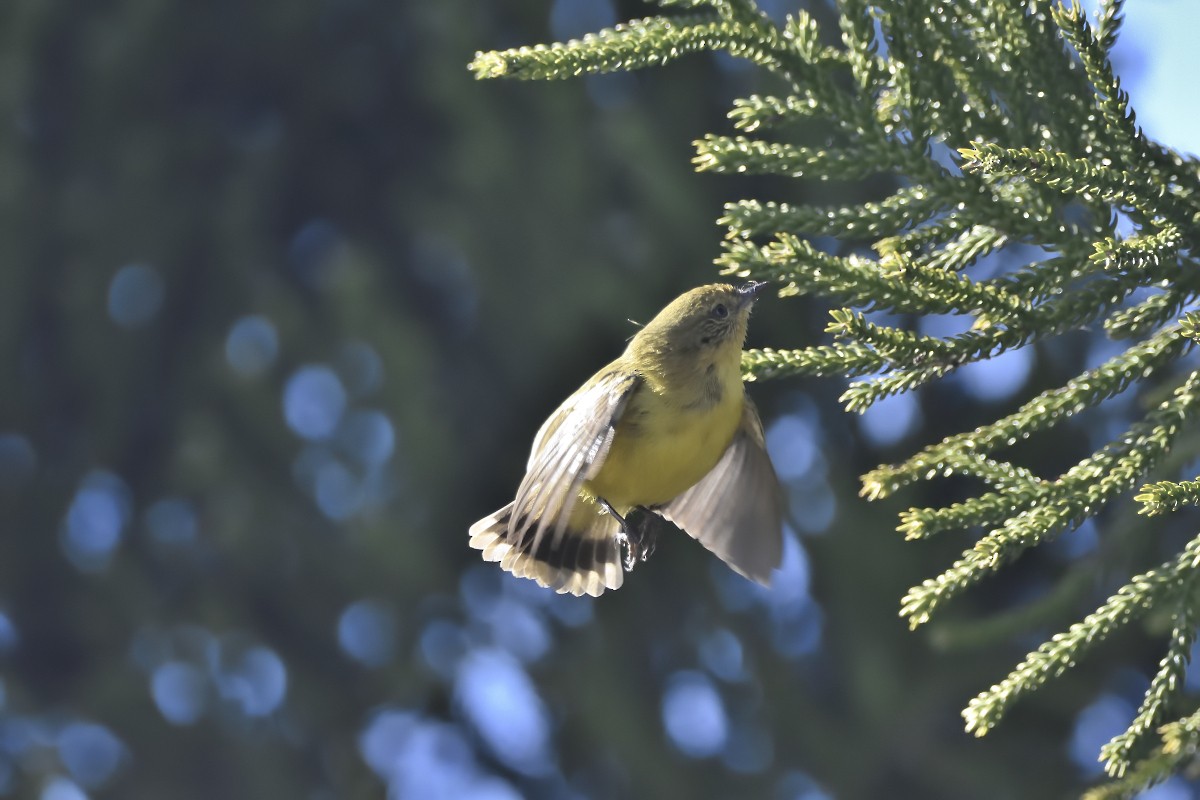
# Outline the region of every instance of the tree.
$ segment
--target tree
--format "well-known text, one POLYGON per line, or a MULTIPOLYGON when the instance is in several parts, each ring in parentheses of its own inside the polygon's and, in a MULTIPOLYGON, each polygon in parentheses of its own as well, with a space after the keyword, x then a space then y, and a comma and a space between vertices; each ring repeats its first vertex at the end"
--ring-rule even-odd
MULTIPOLYGON (((1200 171, 1196 162, 1142 136, 1108 56, 1121 23, 1121 0, 1103 3, 1094 25, 1079 8, 1035 0, 964 3, 846 0, 838 3, 840 44, 803 10, 777 25, 748 0, 662 2, 675 13, 638 20, 567 43, 478 54, 471 67, 479 78, 551 79, 656 66, 697 51, 722 51, 753 63, 779 80, 779 92, 736 100, 730 116, 738 135, 709 135, 695 143, 698 171, 856 182, 885 175, 889 188, 874 202, 827 206, 744 200, 726 206, 728 234, 719 263, 727 275, 777 281, 783 297, 810 295, 846 306, 831 311, 830 344, 798 349, 767 348, 748 351, 743 362, 748 381, 799 376, 859 376, 842 397, 846 410, 861 412, 889 395, 917 390, 969 364, 1099 329, 1123 347, 1100 364, 1031 397, 1013 412, 924 448, 897 464, 878 467, 862 477, 862 495, 878 501, 917 483, 953 477, 974 487, 966 496, 904 511, 898 529, 912 541, 959 529, 983 534, 944 572, 908 590, 900 611, 914 628, 1028 551, 1099 518, 1114 565, 1134 566, 1129 540, 1149 532, 1109 508, 1137 487, 1141 513, 1154 516, 1197 503, 1200 481, 1174 481, 1193 451, 1200 376, 1187 358, 1200 335, 1200 315, 1187 311, 1200 289, 1193 249, 1200 210, 1200 171), (1064 468, 1025 459, 1019 446, 1100 406, 1136 394, 1149 404, 1126 428, 1064 468), (959 323, 953 334, 928 335, 905 323, 950 315, 959 323)), ((1195 637, 1200 539, 1193 538, 1168 560, 1129 579, 1099 608, 1034 650, 1006 678, 973 699, 963 712, 968 732, 986 735, 1019 698, 1072 668, 1089 651, 1135 621, 1166 618, 1166 652, 1129 728, 1103 748, 1102 757, 1115 782, 1095 790, 1095 797, 1130 794, 1190 762, 1200 738, 1200 719, 1182 695, 1183 675, 1195 637)), ((1108 561, 1103 557, 1066 569, 1049 598, 1008 615, 1025 623, 1074 594, 1108 561)))

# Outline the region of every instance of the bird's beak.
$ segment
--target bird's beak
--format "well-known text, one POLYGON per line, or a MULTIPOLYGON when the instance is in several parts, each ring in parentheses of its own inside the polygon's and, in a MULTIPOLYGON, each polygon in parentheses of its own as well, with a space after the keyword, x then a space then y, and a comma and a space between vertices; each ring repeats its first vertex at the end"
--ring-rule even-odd
POLYGON ((740 304, 744 307, 752 304, 757 298, 764 288, 768 286, 770 282, 760 281, 752 281, 737 288, 736 292, 739 298, 740 304))

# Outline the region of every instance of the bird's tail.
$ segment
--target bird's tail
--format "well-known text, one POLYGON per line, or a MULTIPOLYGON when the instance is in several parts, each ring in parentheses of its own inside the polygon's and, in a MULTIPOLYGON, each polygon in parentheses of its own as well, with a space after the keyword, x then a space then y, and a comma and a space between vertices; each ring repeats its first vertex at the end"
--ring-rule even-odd
POLYGON ((543 536, 534 548, 534 530, 538 527, 519 519, 516 525, 510 525, 513 503, 475 523, 470 529, 470 546, 483 551, 484 560, 499 562, 503 569, 517 576, 533 579, 540 585, 562 593, 598 596, 607 589, 618 589, 622 584, 624 574, 619 543, 615 540, 620 527, 614 517, 599 510, 593 503, 577 503, 557 543, 552 533, 543 536))

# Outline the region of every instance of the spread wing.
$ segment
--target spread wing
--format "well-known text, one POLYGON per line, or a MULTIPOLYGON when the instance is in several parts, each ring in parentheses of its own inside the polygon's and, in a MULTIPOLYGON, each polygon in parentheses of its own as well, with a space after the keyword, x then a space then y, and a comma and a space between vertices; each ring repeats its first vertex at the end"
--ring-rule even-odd
POLYGON ((747 396, 740 426, 727 450, 712 470, 694 486, 664 506, 659 512, 700 542, 737 572, 764 585, 769 584, 771 573, 780 564, 782 556, 782 521, 784 502, 782 490, 766 449, 762 425, 753 402, 747 396))
POLYGON ((633 392, 642 380, 637 375, 610 367, 600 373, 566 400, 543 425, 537 434, 524 478, 517 491, 509 521, 507 541, 514 543, 527 543, 531 552, 537 552, 547 534, 551 535, 551 547, 557 547, 561 541, 582 484, 598 472, 610 448, 617 424, 633 392))

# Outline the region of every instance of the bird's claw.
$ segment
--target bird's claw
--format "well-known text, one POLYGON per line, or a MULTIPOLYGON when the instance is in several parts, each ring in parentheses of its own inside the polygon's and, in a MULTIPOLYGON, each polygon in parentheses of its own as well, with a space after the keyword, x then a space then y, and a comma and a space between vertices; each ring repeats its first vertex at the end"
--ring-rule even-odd
POLYGON ((620 526, 616 539, 623 551, 623 567, 626 572, 630 572, 640 562, 646 561, 656 549, 657 535, 654 524, 657 516, 645 507, 635 506, 623 518, 606 500, 600 499, 600 503, 605 510, 617 520, 620 526))

